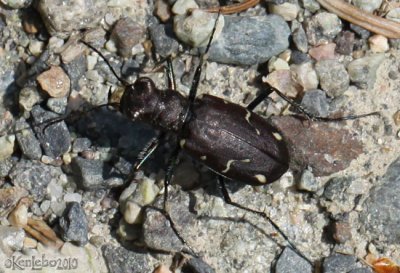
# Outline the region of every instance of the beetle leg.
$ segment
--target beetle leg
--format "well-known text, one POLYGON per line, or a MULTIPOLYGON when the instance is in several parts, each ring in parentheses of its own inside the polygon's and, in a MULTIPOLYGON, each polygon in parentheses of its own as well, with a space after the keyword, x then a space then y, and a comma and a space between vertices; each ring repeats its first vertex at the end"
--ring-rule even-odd
POLYGON ((246 108, 247 110, 252 111, 263 101, 273 92, 269 90, 266 90, 259 94, 246 108))
POLYGON ((268 221, 274 228, 287 242, 292 249, 299 255, 309 263, 312 265, 314 264, 294 245, 274 221, 270 218, 268 216, 265 212, 263 212, 251 209, 243 206, 231 200, 230 196, 225 184, 224 179, 225 178, 220 175, 218 175, 218 183, 225 202, 228 204, 238 208, 258 215, 262 217, 268 221))
POLYGON ((168 79, 168 89, 176 91, 176 81, 174 72, 172 63, 172 59, 170 55, 169 55, 166 60, 167 64, 166 67, 166 71, 168 79))

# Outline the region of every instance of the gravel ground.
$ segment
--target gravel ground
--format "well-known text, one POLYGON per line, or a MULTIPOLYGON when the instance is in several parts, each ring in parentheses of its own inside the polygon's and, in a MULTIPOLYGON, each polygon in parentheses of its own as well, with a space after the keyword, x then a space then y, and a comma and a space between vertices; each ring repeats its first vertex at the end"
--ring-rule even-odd
MULTIPOLYGON (((80 41, 84 40, 103 53, 120 76, 130 83, 143 76, 151 78, 159 89, 167 88, 166 73, 157 67, 161 58, 172 54, 178 92, 188 95, 200 51, 204 50, 216 16, 196 9, 191 16, 186 15, 187 8, 216 6, 217 2, 167 1, 84 0, 78 1, 1 1, 0 12, 0 254, 1 272, 53 272, 64 269, 68 272, 170 272, 217 272, 373 272, 361 259, 386 257, 400 264, 400 191, 400 97, 398 93, 400 82, 399 40, 385 38, 342 20, 322 8, 314 0, 266 2, 239 14, 221 16, 201 77, 198 94, 211 94, 244 106, 266 88, 266 82, 276 87, 316 116, 336 117, 369 113, 379 111, 380 115, 339 122, 321 122, 302 120, 291 116, 297 111, 274 93, 254 111, 269 120, 281 133, 290 151, 290 169, 278 181, 264 186, 255 187, 231 180, 227 186, 233 200, 255 210, 263 211, 274 221, 312 265, 290 248, 276 230, 263 217, 226 205, 216 185, 216 175, 199 163, 182 154, 170 190, 168 209, 177 229, 187 244, 182 244, 158 208, 162 207, 163 180, 174 138, 172 134, 143 165, 131 184, 126 181, 130 168, 141 150, 158 132, 146 124, 131 121, 113 109, 104 107, 88 112, 91 108, 119 99, 124 89, 103 59, 80 41), (38 259, 42 262, 35 269, 31 262, 38 259)), ((387 1, 352 1, 359 8, 400 21, 397 2, 385 7, 387 1)))

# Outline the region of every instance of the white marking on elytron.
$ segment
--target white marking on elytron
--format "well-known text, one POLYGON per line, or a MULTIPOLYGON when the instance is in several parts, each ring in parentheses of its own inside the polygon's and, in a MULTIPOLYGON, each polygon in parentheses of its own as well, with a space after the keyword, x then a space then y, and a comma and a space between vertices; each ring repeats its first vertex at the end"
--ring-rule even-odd
POLYGON ((224 104, 228 104, 228 102, 224 100, 223 99, 224 104))
POLYGON ((246 114, 245 118, 249 125, 255 129, 258 136, 259 134, 260 136, 260 131, 251 124, 250 119, 252 113, 246 109, 246 114))
POLYGON ((185 139, 181 139, 180 142, 180 147, 183 148, 184 148, 184 146, 186 142, 186 140, 185 139))
POLYGON ((266 183, 267 181, 266 177, 265 176, 261 174, 258 174, 254 176, 260 183, 266 183))
POLYGON ((206 160, 207 158, 208 157, 204 155, 199 158, 202 160, 206 160))
POLYGON ((276 140, 281 141, 283 139, 281 135, 280 134, 276 132, 272 132, 272 133, 276 140))
POLYGON ((197 99, 203 99, 204 95, 205 94, 201 94, 197 96, 197 99))
POLYGON ((225 173, 227 173, 230 169, 231 165, 236 161, 240 161, 246 163, 248 163, 252 161, 249 159, 244 159, 242 160, 229 160, 226 165, 226 168, 222 171, 220 172, 225 173))

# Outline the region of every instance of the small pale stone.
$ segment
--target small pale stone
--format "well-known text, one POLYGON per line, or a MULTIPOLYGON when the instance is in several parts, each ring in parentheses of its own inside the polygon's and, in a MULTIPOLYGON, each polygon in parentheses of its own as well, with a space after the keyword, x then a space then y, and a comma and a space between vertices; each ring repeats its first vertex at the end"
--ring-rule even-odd
POLYGON ((29 45, 29 51, 35 56, 39 56, 42 52, 44 47, 44 43, 40 41, 34 40, 32 40, 29 45))
POLYGON ((389 50, 389 46, 388 39, 385 37, 381 35, 373 35, 368 39, 371 51, 377 53, 381 53, 385 52, 389 50))
POLYGON ((15 135, 6 135, 1 137, 0 138, 0 161, 2 161, 10 157, 12 154, 14 150, 15 139, 15 135))
MULTIPOLYGON (((177 37, 182 41, 194 47, 201 47, 206 46, 209 40, 211 34, 214 27, 217 16, 218 15, 205 12, 199 9, 195 9, 189 16, 183 15, 178 15, 174 17, 174 31, 177 37)), ((216 28, 213 41, 217 40, 221 33, 224 25, 224 16, 219 16, 217 26, 216 28)))
POLYGON ((315 71, 311 62, 307 62, 302 64, 296 65, 291 65, 290 70, 291 68, 293 78, 295 81, 303 87, 303 90, 308 90, 317 89, 319 84, 318 75, 317 77, 316 71, 315 71))
POLYGON ((10 223, 12 225, 16 227, 23 227, 27 225, 28 219, 28 208, 26 204, 22 204, 20 203, 10 214, 8 218, 8 220, 10 223))
POLYGON ((24 248, 35 249, 37 247, 38 243, 35 239, 29 237, 25 237, 23 242, 23 246, 24 248))
POLYGON ((110 40, 106 42, 105 47, 107 50, 114 53, 117 52, 117 48, 115 42, 112 40, 110 40))
POLYGON ((268 66, 270 73, 271 71, 282 70, 289 70, 289 64, 287 62, 280 58, 272 58, 271 59, 268 66))
POLYGON ((80 203, 82 200, 82 195, 77 193, 68 193, 64 195, 64 200, 66 203, 69 202, 75 202, 80 203))
POLYGON ((277 14, 283 17, 285 21, 291 21, 295 20, 300 10, 298 5, 287 2, 284 3, 280 5, 271 4, 270 7, 270 12, 276 14, 277 14))
POLYGON ((400 110, 399 110, 393 115, 393 119, 396 126, 399 126, 400 124, 400 110))
POLYGON ((95 66, 97 63, 98 58, 94 56, 90 55, 88 55, 86 59, 87 65, 87 69, 89 70, 93 70, 95 66))
POLYGON ((191 9, 198 9, 199 7, 195 1, 193 0, 177 0, 172 8, 172 12, 175 14, 180 15, 185 15, 191 9))
POLYGON ((48 70, 44 72, 37 77, 37 80, 42 89, 46 92, 52 97, 60 98, 66 96, 70 90, 70 80, 68 76, 61 67, 53 66, 48 70))
POLYGON ((335 52, 336 44, 332 43, 328 43, 320 46, 314 47, 309 50, 309 53, 311 57, 318 61, 320 60, 335 59, 335 52))
POLYGON ((168 21, 171 17, 172 16, 170 8, 166 0, 156 0, 155 3, 154 10, 154 14, 164 23, 168 21))
POLYGON ((125 206, 124 214, 124 220, 129 224, 139 223, 140 221, 139 217, 140 215, 141 210, 141 206, 140 206, 134 202, 130 201, 128 201, 125 206))
POLYGON ((154 273, 171 273, 171 272, 168 267, 164 265, 161 265, 157 267, 154 271, 154 273))

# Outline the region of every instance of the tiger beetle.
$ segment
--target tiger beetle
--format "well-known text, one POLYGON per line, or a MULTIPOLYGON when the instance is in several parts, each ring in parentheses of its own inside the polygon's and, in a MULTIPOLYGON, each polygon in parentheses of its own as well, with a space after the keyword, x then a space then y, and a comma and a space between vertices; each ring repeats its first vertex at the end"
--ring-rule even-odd
POLYGON ((164 181, 163 213, 170 223, 172 228, 181 241, 187 246, 185 239, 180 235, 167 211, 168 190, 181 150, 217 173, 219 188, 226 203, 243 210, 259 215, 268 221, 288 243, 290 247, 311 264, 312 263, 289 239, 266 213, 248 208, 231 200, 225 184, 225 179, 241 181, 246 184, 258 186, 272 183, 281 177, 289 168, 289 155, 286 143, 277 129, 260 116, 252 111, 273 92, 277 94, 296 108, 310 120, 321 121, 339 121, 379 114, 375 112, 362 115, 331 118, 313 116, 295 102, 270 85, 246 107, 241 106, 211 95, 196 96, 203 64, 210 47, 215 31, 219 13, 204 53, 200 55, 200 60, 194 74, 188 98, 186 98, 176 91, 176 86, 171 59, 166 57, 166 70, 168 78, 168 90, 159 90, 150 78, 144 77, 138 78, 133 84, 129 84, 119 76, 102 53, 87 42, 82 40, 84 44, 100 55, 105 61, 116 78, 124 85, 125 89, 120 101, 119 110, 133 121, 143 121, 158 129, 162 132, 159 136, 152 138, 140 153, 132 171, 137 171, 142 164, 157 148, 166 132, 176 133, 177 139, 170 157, 164 181))

